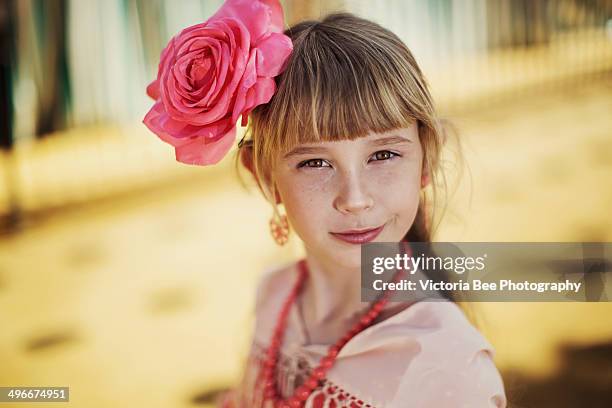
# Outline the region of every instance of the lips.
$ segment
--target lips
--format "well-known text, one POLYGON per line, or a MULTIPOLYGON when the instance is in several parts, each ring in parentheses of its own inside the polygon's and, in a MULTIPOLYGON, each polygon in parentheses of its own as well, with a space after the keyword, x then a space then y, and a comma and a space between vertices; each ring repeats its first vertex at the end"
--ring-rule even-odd
POLYGON ((330 232, 331 235, 345 242, 353 244, 361 244, 369 242, 375 239, 380 233, 384 229, 384 225, 373 229, 363 230, 350 230, 340 233, 330 232))

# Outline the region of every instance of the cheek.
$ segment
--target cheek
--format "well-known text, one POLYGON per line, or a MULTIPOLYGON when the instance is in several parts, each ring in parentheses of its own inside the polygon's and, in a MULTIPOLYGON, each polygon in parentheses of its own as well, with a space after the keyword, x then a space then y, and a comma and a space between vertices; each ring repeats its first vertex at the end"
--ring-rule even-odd
POLYGON ((289 221, 299 235, 308 235, 310 229, 314 229, 317 220, 323 220, 328 204, 329 190, 326 183, 312 183, 305 179, 294 178, 289 181, 279 183, 279 188, 283 202, 289 221))
POLYGON ((412 224, 416 215, 420 199, 420 166, 418 163, 407 163, 406 165, 385 171, 381 171, 375 175, 376 179, 373 181, 377 189, 376 195, 380 204, 384 206, 389 212, 391 216, 395 217, 401 228, 409 228, 412 224))
POLYGON ((421 174, 419 162, 407 161, 399 165, 378 169, 371 173, 371 179, 369 183, 385 191, 385 193, 395 197, 418 194, 420 190, 420 182, 421 174))

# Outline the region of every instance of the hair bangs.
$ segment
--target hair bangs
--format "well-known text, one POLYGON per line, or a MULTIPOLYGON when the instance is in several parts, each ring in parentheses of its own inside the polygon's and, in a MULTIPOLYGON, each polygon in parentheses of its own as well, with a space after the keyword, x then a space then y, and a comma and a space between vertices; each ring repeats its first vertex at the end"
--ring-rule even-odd
POLYGON ((266 136, 261 138, 261 152, 281 154, 300 144, 324 141, 351 140, 364 136, 371 132, 379 133, 411 125, 421 116, 422 103, 409 94, 409 84, 414 81, 407 59, 412 55, 398 55, 403 44, 390 31, 382 41, 372 41, 372 35, 381 35, 379 31, 364 33, 361 37, 355 33, 372 30, 370 26, 342 28, 349 24, 362 23, 354 17, 336 13, 321 22, 306 21, 295 26, 285 32, 292 38, 294 47, 293 52, 282 75, 277 78, 277 89, 271 101, 256 108, 251 116, 251 131, 266 136), (396 40, 396 47, 384 44, 396 40), (342 24, 335 20, 344 19, 348 20, 342 24))
POLYGON ((354 139, 372 132, 378 133, 406 126, 414 122, 415 116, 405 105, 396 85, 389 76, 384 75, 385 70, 381 61, 376 60, 354 44, 334 41, 333 34, 323 30, 312 30, 303 41, 299 42, 296 56, 289 65, 278 90, 278 96, 270 108, 270 114, 276 117, 276 135, 270 139, 277 142, 280 149, 290 149, 301 143, 354 139), (274 110, 287 110, 281 115, 274 110))

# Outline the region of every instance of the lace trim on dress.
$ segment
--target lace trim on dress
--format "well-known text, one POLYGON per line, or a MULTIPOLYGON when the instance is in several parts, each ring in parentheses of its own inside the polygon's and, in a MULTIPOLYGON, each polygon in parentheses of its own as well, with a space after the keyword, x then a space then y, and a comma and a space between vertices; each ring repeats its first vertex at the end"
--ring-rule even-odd
MULTIPOLYGON (((271 403, 263 403, 263 385, 259 377, 259 369, 264 360, 265 354, 265 349, 254 342, 247 363, 245 373, 239 388, 224 396, 219 406, 223 408, 271 408, 271 403)), ((371 402, 352 394, 336 384, 327 379, 323 379, 305 402, 303 408, 375 408, 371 402)), ((311 368, 304 357, 290 358, 280 352, 277 368, 277 383, 280 387, 279 391, 284 398, 291 396, 294 392, 309 376, 311 368)))

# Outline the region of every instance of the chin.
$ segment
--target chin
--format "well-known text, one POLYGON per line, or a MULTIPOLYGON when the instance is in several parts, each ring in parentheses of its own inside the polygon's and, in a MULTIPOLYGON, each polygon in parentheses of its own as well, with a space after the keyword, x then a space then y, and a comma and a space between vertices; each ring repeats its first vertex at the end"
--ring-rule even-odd
POLYGON ((346 269, 346 268, 353 269, 360 269, 361 265, 361 251, 359 246, 355 246, 354 248, 350 248, 342 249, 338 250, 335 254, 332 254, 332 258, 335 263, 340 267, 346 269))

